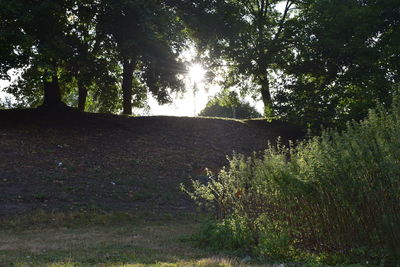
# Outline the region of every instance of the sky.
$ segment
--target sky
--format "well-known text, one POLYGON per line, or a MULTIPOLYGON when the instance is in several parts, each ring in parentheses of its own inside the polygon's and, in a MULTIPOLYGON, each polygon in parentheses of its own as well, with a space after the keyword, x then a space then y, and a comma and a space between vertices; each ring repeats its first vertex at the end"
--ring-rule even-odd
POLYGON ((12 97, 12 96, 4 92, 3 89, 5 87, 9 84, 9 82, 5 80, 0 80, 0 100, 4 100, 5 97, 12 97))
MULTIPOLYGON (((213 96, 222 89, 216 85, 206 86, 201 81, 197 81, 198 85, 198 89, 194 98, 193 91, 193 84, 188 76, 186 84, 186 89, 185 93, 177 95, 176 94, 172 95, 173 102, 172 104, 160 105, 157 102, 151 95, 148 102, 150 107, 150 111, 138 110, 139 109, 133 110, 135 114, 147 116, 149 115, 182 116, 186 116, 190 117, 195 116, 205 107, 207 103, 209 98, 213 96)), ((13 97, 1 90, 10 83, 4 80, 0 80, 0 100, 4 100, 5 97, 13 97)), ((262 102, 255 102, 249 98, 247 101, 252 103, 257 109, 260 113, 262 110, 262 102)))
MULTIPOLYGON (((203 67, 197 64, 192 64, 189 68, 188 74, 185 78, 186 89, 185 93, 177 95, 175 94, 171 96, 173 100, 173 104, 159 105, 157 102, 152 96, 149 96, 148 103, 150 107, 150 110, 146 110, 134 109, 134 114, 145 116, 154 116, 158 115, 171 116, 189 116, 187 117, 197 116, 200 111, 206 106, 209 98, 213 96, 222 89, 216 85, 206 85, 202 82, 206 71, 203 67), (193 87, 195 81, 197 88, 195 96, 193 93, 193 87)), ((4 80, 0 80, 0 100, 4 100, 5 97, 13 97, 1 90, 10 83, 4 80)), ((249 98, 245 100, 249 102, 262 114, 262 102, 256 102, 249 98)), ((187 58, 187 59, 191 60, 193 54, 192 50, 187 58)))
MULTIPOLYGON (((196 64, 189 69, 189 75, 185 78, 186 90, 184 94, 172 94, 173 103, 164 105, 159 105, 155 99, 150 95, 148 103, 151 109, 147 111, 136 109, 134 109, 134 113, 140 115, 154 115, 177 116, 186 116, 190 117, 195 116, 206 106, 209 98, 213 96, 222 89, 216 85, 210 85, 206 86, 203 82, 203 77, 206 71, 199 65, 196 64), (195 80, 197 87, 195 97, 193 93, 193 83, 195 80)), ((4 80, 0 80, 0 100, 4 100, 5 97, 13 97, 5 92, 2 89, 10 83, 4 80)))
POLYGON ((165 105, 159 105, 156 100, 151 96, 149 100, 149 105, 151 109, 149 115, 156 115, 179 116, 193 116, 198 114, 206 105, 209 97, 213 96, 220 91, 219 87, 215 86, 207 90, 203 88, 199 88, 194 97, 192 88, 187 88, 186 92, 182 95, 177 95, 173 96, 173 103, 165 105))
POLYGON ((154 98, 150 97, 149 102, 151 109, 148 115, 157 115, 180 116, 195 116, 206 106, 208 99, 218 93, 222 89, 217 85, 206 85, 203 81, 206 71, 201 65, 197 64, 192 64, 189 68, 188 74, 185 79, 186 89, 185 93, 180 95, 173 95, 173 103, 168 105, 158 105, 157 101, 154 98), (196 92, 197 93, 193 94, 194 83, 196 83, 196 92))
MULTIPOLYGON (((209 97, 213 96, 221 90, 221 88, 215 85, 209 86, 206 87, 203 83, 199 83, 198 89, 194 98, 192 86, 187 86, 185 93, 177 95, 176 94, 172 95, 173 102, 172 104, 160 105, 157 102, 154 98, 150 96, 148 103, 150 107, 150 111, 136 110, 133 111, 139 115, 154 115, 177 116, 186 116, 191 117, 198 114, 206 105, 208 101, 209 97)), ((12 96, 2 91, 3 88, 8 85, 8 81, 0 80, 0 99, 3 100, 5 96, 12 97, 12 96)), ((248 102, 252 102, 252 104, 256 106, 257 110, 262 111, 262 103, 258 102, 256 103, 250 99, 248 99, 248 102)))
MULTIPOLYGON (((165 105, 161 106, 157 104, 156 100, 154 98, 150 98, 149 102, 151 109, 149 115, 158 115, 181 116, 190 116, 197 115, 206 105, 209 97, 213 96, 221 90, 221 88, 215 85, 210 87, 206 91, 204 84, 199 86, 199 90, 196 94, 195 100, 190 85, 186 87, 186 93, 180 97, 176 97, 171 105, 165 105)), ((250 96, 244 99, 255 107, 262 115, 263 112, 263 105, 261 101, 254 101, 250 96)), ((192 47, 183 55, 186 61, 193 61, 195 53, 196 53, 192 47)), ((281 14, 284 11, 286 3, 287 2, 283 1, 277 4, 277 9, 281 14)), ((194 78, 192 77, 188 77, 189 80, 194 78)), ((188 83, 190 84, 190 80, 188 83)))

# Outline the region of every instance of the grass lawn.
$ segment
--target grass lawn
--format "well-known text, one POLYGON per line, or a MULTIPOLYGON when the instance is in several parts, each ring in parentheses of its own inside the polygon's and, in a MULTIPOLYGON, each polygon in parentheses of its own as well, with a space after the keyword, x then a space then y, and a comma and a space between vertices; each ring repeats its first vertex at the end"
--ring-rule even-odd
POLYGON ((199 226, 199 218, 191 215, 186 215, 171 217, 167 215, 144 214, 138 215, 131 215, 127 213, 110 214, 92 213, 51 214, 40 212, 33 215, 22 217, 17 217, 4 221, 5 229, 0 232, 0 266, 7 266, 226 266, 237 265, 238 260, 211 254, 205 251, 193 247, 188 238, 199 226))

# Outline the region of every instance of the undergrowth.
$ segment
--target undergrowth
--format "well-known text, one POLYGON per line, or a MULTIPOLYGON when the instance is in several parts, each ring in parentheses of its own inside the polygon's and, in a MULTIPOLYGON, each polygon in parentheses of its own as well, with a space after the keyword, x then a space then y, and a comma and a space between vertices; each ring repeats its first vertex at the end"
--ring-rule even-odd
POLYGON ((224 169, 216 176, 210 173, 208 182, 193 181, 193 189, 183 189, 200 205, 204 205, 215 211, 215 219, 204 226, 202 231, 195 236, 198 244, 220 250, 228 250, 243 254, 250 254, 260 259, 296 261, 306 261, 325 264, 352 263, 387 265, 399 264, 400 242, 400 101, 396 100, 390 111, 385 111, 382 107, 370 112, 368 118, 363 121, 349 123, 346 130, 340 133, 332 130, 324 131, 322 135, 303 142, 295 147, 271 146, 265 151, 262 157, 256 155, 248 158, 238 154, 231 157, 228 168, 224 169))

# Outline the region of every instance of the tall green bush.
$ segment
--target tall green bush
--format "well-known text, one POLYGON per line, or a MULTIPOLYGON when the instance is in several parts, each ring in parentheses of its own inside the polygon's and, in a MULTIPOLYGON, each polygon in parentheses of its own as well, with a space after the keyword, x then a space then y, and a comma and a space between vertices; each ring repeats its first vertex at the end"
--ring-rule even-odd
MULTIPOLYGON (((320 137, 315 137, 292 148, 270 146, 261 157, 256 155, 246 158, 242 155, 236 155, 231 158, 229 166, 215 177, 210 175, 210 180, 206 184, 195 181, 189 195, 200 204, 204 204, 216 211, 216 228, 223 224, 224 229, 240 229, 247 234, 236 235, 244 240, 235 240, 235 244, 246 244, 246 249, 261 257, 286 257, 295 251, 299 252, 350 255, 357 255, 379 259, 389 257, 393 259, 400 255, 400 105, 395 103, 389 112, 379 109, 370 112, 367 119, 359 123, 353 122, 348 124, 347 129, 341 133, 326 130, 320 137)), ((211 246, 213 232, 208 229, 208 236, 204 236, 202 243, 211 246)), ((224 238, 219 238, 217 242, 224 242, 224 238)))

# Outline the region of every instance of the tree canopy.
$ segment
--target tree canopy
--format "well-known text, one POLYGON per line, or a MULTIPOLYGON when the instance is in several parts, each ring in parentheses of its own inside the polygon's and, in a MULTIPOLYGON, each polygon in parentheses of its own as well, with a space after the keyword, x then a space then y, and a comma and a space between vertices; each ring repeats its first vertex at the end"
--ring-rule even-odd
POLYGON ((119 60, 123 70, 122 93, 123 91, 123 114, 131 114, 132 110, 132 93, 138 101, 147 96, 141 90, 149 90, 161 104, 169 101, 169 91, 178 91, 183 89, 183 82, 178 78, 177 74, 184 72, 185 68, 182 62, 178 60, 179 54, 185 46, 183 26, 178 19, 172 6, 169 5, 164 1, 157 0, 129 1, 118 0, 120 1, 102 1, 99 16, 98 29, 106 38, 108 37, 115 42, 119 60))
POLYGON ((186 71, 178 56, 185 44, 183 29, 172 7, 161 1, 74 1, 42 1, 38 4, 20 1, 1 1, 2 34, 1 69, 2 78, 8 78, 8 72, 13 69, 21 69, 22 73, 19 80, 7 89, 16 96, 18 100, 37 107, 43 100, 42 105, 48 107, 63 106, 62 98, 74 100, 67 94, 78 91, 78 108, 84 110, 89 88, 93 99, 98 101, 103 109, 115 110, 121 94, 123 99, 123 113, 131 114, 133 104, 143 104, 149 90, 161 104, 170 101, 168 97, 171 91, 181 90, 183 85, 177 74, 186 71), (121 82, 122 94, 117 92, 121 82))
POLYGON ((293 16, 295 0, 280 1, 258 0, 251 0, 207 1, 186 1, 186 8, 184 13, 201 50, 209 51, 209 58, 217 67, 226 66, 226 76, 224 82, 225 87, 239 86, 243 91, 254 90, 260 93, 265 107, 266 116, 273 116, 273 103, 271 91, 271 84, 274 77, 274 73, 280 69, 280 63, 285 60, 287 53, 291 53, 287 44, 288 38, 285 37, 285 29, 290 26, 293 16), (283 4, 283 11, 278 10, 278 4, 283 4))
POLYGON ((290 34, 293 44, 292 48, 295 52, 289 61, 285 61, 281 84, 277 87, 276 102, 276 109, 279 117, 289 119, 316 128, 323 126, 343 126, 346 121, 353 119, 359 120, 365 117, 369 109, 380 103, 388 107, 399 83, 400 27, 400 3, 396 1, 320 0, 322 1, 307 0, 298 5, 299 15, 296 22, 298 26, 293 28, 290 34))
POLYGON ((352 119, 362 119, 377 102, 388 106, 399 85, 400 47, 400 2, 395 0, 221 0, 175 0, 101 0, 97 1, 45 0, 38 2, 20 0, 10 1, 0 0, 0 78, 9 80, 11 71, 19 72, 18 79, 7 88, 21 105, 51 108, 64 108, 65 104, 96 112, 121 112, 131 115, 133 106, 143 107, 150 93, 161 103, 171 102, 170 93, 184 90, 183 75, 186 70, 181 53, 193 43, 199 52, 197 59, 215 72, 223 90, 240 90, 241 95, 252 94, 263 100, 266 117, 290 121, 316 129, 322 126, 339 126, 352 119))

